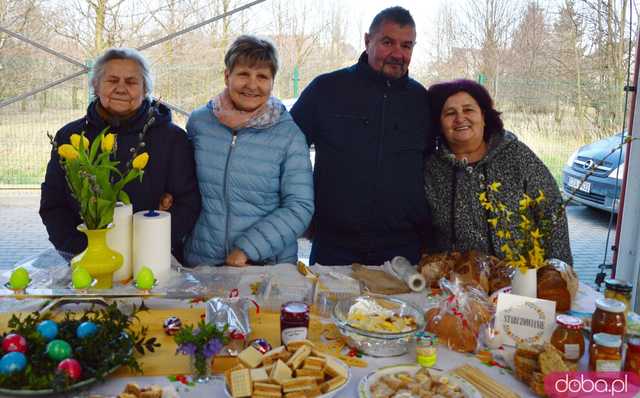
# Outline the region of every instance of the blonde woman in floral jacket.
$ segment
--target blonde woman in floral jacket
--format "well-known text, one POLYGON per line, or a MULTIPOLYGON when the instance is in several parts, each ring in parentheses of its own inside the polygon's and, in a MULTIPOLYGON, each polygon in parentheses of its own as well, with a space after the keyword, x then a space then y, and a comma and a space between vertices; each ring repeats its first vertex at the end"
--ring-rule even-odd
POLYGON ((425 195, 432 214, 433 235, 425 245, 429 252, 478 250, 483 253, 504 257, 501 247, 508 241, 512 242, 519 237, 518 224, 522 221, 519 217, 517 211, 524 194, 540 200, 543 218, 550 221, 550 228, 543 240, 544 258, 556 258, 572 265, 572 260, 566 215, 562 206, 562 198, 558 187, 549 170, 533 152, 512 133, 504 130, 500 114, 493 106, 493 101, 484 87, 470 80, 457 80, 434 85, 429 90, 434 118, 439 127, 438 148, 425 162, 425 195), (497 228, 489 224, 495 223, 495 215, 484 208, 479 199, 481 194, 499 186, 496 191, 491 192, 492 197, 514 211, 516 217, 499 221, 508 224, 505 228, 497 228), (511 239, 505 239, 505 229, 512 234, 511 239))

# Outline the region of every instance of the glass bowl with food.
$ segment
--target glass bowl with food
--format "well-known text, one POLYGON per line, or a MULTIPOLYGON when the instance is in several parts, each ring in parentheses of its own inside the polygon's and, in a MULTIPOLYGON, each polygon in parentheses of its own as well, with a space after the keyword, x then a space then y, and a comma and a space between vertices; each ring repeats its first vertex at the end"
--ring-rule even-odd
POLYGON ((424 329, 425 320, 422 312, 407 302, 396 298, 372 296, 367 295, 344 299, 338 302, 335 306, 332 313, 332 319, 342 334, 348 341, 349 345, 356 348, 366 354, 375 357, 388 357, 401 355, 407 352, 409 343, 414 337, 416 332, 424 329))

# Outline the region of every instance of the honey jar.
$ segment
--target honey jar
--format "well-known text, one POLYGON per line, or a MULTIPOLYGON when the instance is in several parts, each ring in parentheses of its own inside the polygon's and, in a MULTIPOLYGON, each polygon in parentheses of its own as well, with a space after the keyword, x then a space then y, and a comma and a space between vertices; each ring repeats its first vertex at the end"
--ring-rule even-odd
POLYGON ((589 360, 589 366, 590 370, 599 372, 610 371, 621 371, 622 357, 620 350, 622 341, 621 336, 604 333, 598 333, 593 336, 594 343, 594 347, 589 360))
POLYGON ((627 348, 624 369, 624 371, 634 372, 635 374, 640 376, 640 337, 633 337, 628 340, 627 344, 627 348))
POLYGON ((576 362, 580 360, 585 350, 585 342, 581 331, 584 323, 578 318, 567 315, 557 315, 556 320, 557 326, 551 337, 551 344, 561 352, 562 352, 565 360, 573 361, 576 362))
POLYGON ((615 279, 608 279, 604 281, 606 287, 604 293, 604 297, 617 300, 624 303, 626 307, 625 312, 625 316, 630 309, 631 305, 631 294, 633 289, 631 285, 623 281, 615 279))
POLYGON ((592 314, 591 330, 593 334, 604 333, 621 336, 626 332, 626 317, 624 312, 627 306, 624 303, 614 299, 604 298, 600 298, 596 300, 596 311, 592 314))
POLYGON ((293 341, 295 341, 307 339, 309 323, 309 307, 306 303, 300 302, 289 302, 282 305, 281 310, 280 322, 281 338, 282 345, 286 345, 293 341))

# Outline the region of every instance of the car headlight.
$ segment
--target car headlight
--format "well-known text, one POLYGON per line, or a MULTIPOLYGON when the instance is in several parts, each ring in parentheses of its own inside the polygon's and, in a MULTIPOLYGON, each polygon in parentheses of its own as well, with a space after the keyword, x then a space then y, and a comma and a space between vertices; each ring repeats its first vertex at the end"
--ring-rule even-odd
POLYGON ((613 169, 609 174, 609 177, 612 178, 618 178, 616 179, 621 180, 623 179, 624 169, 624 163, 621 163, 618 167, 613 169))
POLYGON ((567 159, 566 166, 568 167, 572 167, 578 155, 578 153, 580 149, 578 149, 567 159))

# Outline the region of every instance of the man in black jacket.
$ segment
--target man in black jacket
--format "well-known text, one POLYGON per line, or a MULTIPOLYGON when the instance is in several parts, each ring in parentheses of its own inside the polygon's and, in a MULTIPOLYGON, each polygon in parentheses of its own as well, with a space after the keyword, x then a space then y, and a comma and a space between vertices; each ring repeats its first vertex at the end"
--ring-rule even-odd
MULTIPOLYGON (((54 137, 59 145, 70 143, 70 135, 83 133, 91 142, 106 126, 110 126, 110 132, 117 134, 115 159, 119 161, 118 168, 124 171, 134 149, 143 141, 144 145, 142 152, 149 152, 149 158, 142 181, 134 180, 125 186, 124 191, 129 195, 134 211, 155 209, 168 210, 171 214, 171 228, 172 254, 182 262, 183 239, 192 230, 201 208, 201 201, 196 178, 193 149, 184 131, 172 122, 171 113, 168 108, 149 99, 152 84, 146 60, 137 51, 125 48, 109 50, 95 62, 92 84, 97 98, 89 105, 85 116, 64 126, 54 137), (151 119, 153 119, 145 135, 141 137, 143 126, 151 119)), ((40 215, 55 249, 74 254, 82 252, 87 246, 87 237, 76 229, 81 222, 78 202, 72 197, 56 151, 52 151, 41 191, 40 215)))
POLYGON ((313 224, 313 243, 310 262, 331 265, 349 264, 356 262, 367 264, 381 264, 395 256, 404 256, 414 263, 418 261, 421 243, 428 224, 428 213, 423 192, 423 163, 425 152, 430 149, 432 131, 426 89, 407 75, 416 36, 415 24, 409 12, 401 7, 393 7, 381 11, 373 20, 365 39, 366 50, 354 66, 316 77, 304 91, 292 109, 293 118, 305 134, 309 144, 315 145, 316 155, 314 175, 316 208, 313 224))

